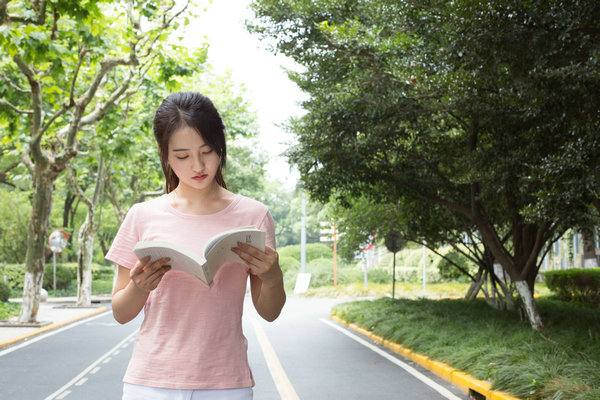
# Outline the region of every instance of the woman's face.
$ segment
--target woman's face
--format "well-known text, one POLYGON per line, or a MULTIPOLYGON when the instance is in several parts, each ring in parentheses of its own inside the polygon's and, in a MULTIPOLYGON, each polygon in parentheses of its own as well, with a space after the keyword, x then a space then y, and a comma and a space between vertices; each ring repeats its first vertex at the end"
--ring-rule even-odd
POLYGON ((195 189, 206 189, 212 185, 219 167, 220 159, 216 151, 212 149, 199 133, 191 127, 186 126, 179 129, 172 134, 168 144, 168 163, 179 179, 180 183, 195 189))

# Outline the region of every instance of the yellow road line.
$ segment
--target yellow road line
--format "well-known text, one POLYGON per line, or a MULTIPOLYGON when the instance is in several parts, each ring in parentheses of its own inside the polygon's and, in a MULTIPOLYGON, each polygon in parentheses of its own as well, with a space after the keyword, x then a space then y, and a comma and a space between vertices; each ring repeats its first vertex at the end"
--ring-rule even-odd
POLYGON ((282 400, 300 400, 294 388, 286 374, 278 358, 276 353, 259 321, 255 318, 251 316, 250 320, 254 329, 271 375, 282 400))

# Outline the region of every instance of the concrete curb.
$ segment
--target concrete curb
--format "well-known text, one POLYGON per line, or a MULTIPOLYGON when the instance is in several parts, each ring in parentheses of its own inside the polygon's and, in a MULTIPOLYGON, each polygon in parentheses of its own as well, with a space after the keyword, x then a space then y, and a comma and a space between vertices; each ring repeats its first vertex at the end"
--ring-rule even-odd
POLYGON ((0 349, 14 344, 29 338, 40 334, 63 326, 91 316, 104 312, 108 309, 102 305, 96 309, 87 313, 62 321, 43 326, 35 330, 0 342, 0 349))
POLYGON ((331 319, 369 338, 373 341, 393 351, 403 357, 411 360, 434 373, 443 379, 451 383, 462 390, 473 398, 480 398, 484 396, 486 400, 521 400, 504 392, 492 390, 489 382, 479 380, 442 362, 433 360, 427 356, 416 353, 409 349, 399 344, 388 341, 379 336, 356 325, 347 322, 336 316, 331 316, 331 319))

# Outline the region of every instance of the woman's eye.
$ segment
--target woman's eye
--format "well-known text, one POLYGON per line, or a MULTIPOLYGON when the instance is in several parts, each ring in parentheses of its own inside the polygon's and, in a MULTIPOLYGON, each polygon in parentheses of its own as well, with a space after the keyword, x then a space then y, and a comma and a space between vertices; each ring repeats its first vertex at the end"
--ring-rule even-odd
POLYGON ((188 156, 184 156, 182 157, 175 157, 178 158, 176 159, 183 160, 188 158, 188 156))
POLYGON ((213 152, 212 148, 211 150, 204 152, 202 152, 203 155, 207 155, 212 153, 213 152))

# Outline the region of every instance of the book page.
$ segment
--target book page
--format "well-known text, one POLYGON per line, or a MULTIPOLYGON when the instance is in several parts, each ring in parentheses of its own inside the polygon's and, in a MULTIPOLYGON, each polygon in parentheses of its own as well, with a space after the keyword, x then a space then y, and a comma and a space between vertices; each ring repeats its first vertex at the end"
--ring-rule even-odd
POLYGON ((203 254, 208 254, 214 245, 220 240, 224 237, 233 233, 236 232, 248 230, 257 230, 256 226, 252 225, 253 226, 248 226, 237 228, 230 230, 222 232, 211 238, 207 244, 205 246, 203 254))
POLYGON ((263 252, 265 248, 265 232, 255 229, 245 229, 247 230, 235 231, 216 241, 211 241, 211 247, 205 253, 205 258, 212 277, 223 263, 228 262, 234 262, 246 264, 241 258, 230 249, 236 247, 238 242, 246 243, 258 248, 263 252))
POLYGON ((155 241, 148 241, 146 242, 139 242, 134 249, 136 256, 140 259, 146 256, 150 256, 152 262, 164 257, 171 258, 167 265, 171 265, 172 269, 186 272, 195 277, 209 287, 212 281, 208 281, 206 272, 204 267, 205 261, 202 257, 182 247, 169 242, 155 241))

